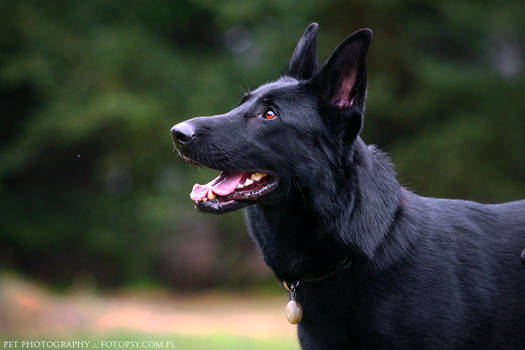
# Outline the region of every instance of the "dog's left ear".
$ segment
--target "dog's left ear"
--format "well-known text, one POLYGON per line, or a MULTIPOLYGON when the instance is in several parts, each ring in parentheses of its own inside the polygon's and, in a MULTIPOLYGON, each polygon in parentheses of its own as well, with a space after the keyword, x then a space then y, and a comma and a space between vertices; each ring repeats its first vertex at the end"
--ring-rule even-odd
POLYGON ((313 74, 317 69, 318 65, 317 51, 316 44, 317 38, 318 24, 314 22, 307 27, 303 35, 296 46, 288 67, 288 75, 299 80, 306 80, 311 78, 313 74))
POLYGON ((349 36, 335 49, 319 72, 313 76, 312 82, 319 95, 321 105, 329 111, 342 117, 346 117, 351 120, 356 137, 362 127, 362 115, 366 98, 367 81, 366 58, 368 50, 372 37, 372 31, 369 29, 360 29, 349 36))

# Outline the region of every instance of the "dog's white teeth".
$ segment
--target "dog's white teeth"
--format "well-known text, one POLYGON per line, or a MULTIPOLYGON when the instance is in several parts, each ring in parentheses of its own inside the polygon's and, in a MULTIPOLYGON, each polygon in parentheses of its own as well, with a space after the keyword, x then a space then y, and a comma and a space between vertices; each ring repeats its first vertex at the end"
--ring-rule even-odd
POLYGON ((253 181, 258 181, 260 180, 267 175, 267 174, 260 172, 256 172, 251 174, 251 179, 255 180, 253 181))
POLYGON ((205 198, 202 199, 203 202, 205 202, 209 199, 205 197, 205 198))
POLYGON ((254 183, 254 181, 250 178, 249 178, 245 180, 244 186, 248 186, 254 183))
POLYGON ((239 183, 236 188, 239 189, 241 189, 245 186, 243 184, 239 183))
POLYGON ((209 190, 207 194, 207 198, 210 200, 212 200, 216 198, 216 197, 215 193, 211 190, 209 190))

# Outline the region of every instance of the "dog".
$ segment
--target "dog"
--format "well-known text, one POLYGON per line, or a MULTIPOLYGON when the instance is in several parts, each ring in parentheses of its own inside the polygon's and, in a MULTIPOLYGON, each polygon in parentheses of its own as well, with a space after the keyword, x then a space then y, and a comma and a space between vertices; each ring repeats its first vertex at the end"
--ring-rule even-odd
POLYGON ((525 269, 520 262, 520 253, 525 244, 525 200, 485 206, 471 201, 422 197, 400 186, 389 158, 375 147, 366 145, 361 137, 367 92, 366 56, 373 35, 370 29, 361 29, 348 36, 319 68, 316 51, 317 23, 311 23, 299 41, 290 61, 287 74, 244 95, 239 105, 225 114, 190 119, 176 125, 171 130, 179 154, 189 162, 220 171, 219 176, 206 185, 195 184, 190 195, 197 209, 209 213, 224 213, 244 208, 248 230, 267 264, 290 292, 290 302, 287 309, 290 322, 298 324, 298 337, 302 349, 525 349, 525 269))

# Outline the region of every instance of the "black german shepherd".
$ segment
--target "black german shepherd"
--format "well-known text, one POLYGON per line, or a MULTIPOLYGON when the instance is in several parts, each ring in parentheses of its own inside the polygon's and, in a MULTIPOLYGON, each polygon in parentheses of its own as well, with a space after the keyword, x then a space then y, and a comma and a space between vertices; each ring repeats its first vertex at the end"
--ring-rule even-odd
POLYGON ((468 201, 421 197, 400 186, 388 157, 372 146, 367 146, 360 137, 367 90, 366 56, 373 32, 362 28, 349 36, 336 48, 323 66, 318 68, 316 49, 317 24, 313 23, 306 30, 291 58, 287 75, 245 94, 239 106, 225 114, 190 119, 174 126, 171 130, 180 155, 192 163, 221 171, 219 176, 206 185, 195 185, 191 196, 200 212, 223 213, 244 207, 250 233, 275 275, 289 286, 304 312, 297 329, 301 346, 306 349, 525 349, 525 269, 520 262, 520 253, 525 244, 525 200, 495 205, 485 205, 468 201))

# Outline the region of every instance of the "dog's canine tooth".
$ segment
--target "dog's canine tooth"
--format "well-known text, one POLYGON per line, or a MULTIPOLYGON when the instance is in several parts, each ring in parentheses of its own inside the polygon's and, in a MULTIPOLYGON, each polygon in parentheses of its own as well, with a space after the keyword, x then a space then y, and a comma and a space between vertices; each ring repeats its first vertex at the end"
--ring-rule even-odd
POLYGON ((245 180, 244 186, 248 186, 254 183, 254 181, 250 178, 249 178, 245 180))
POLYGON ((210 200, 212 200, 216 198, 216 197, 215 193, 211 190, 209 190, 207 194, 207 198, 210 200))
POLYGON ((251 174, 251 179, 255 180, 253 181, 258 181, 267 175, 267 174, 260 172, 256 172, 251 174))
POLYGON ((241 189, 245 186, 243 184, 239 183, 236 188, 239 189, 241 189))

